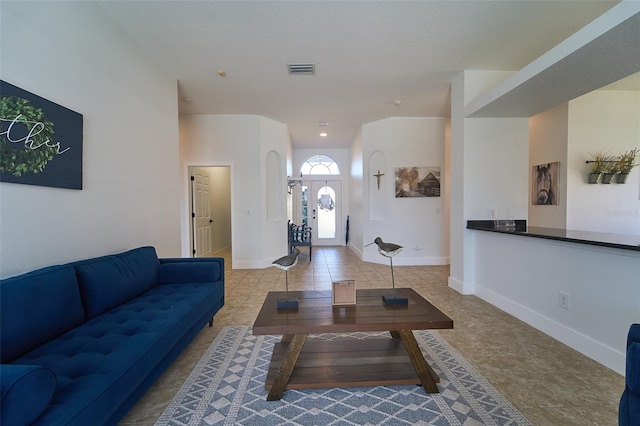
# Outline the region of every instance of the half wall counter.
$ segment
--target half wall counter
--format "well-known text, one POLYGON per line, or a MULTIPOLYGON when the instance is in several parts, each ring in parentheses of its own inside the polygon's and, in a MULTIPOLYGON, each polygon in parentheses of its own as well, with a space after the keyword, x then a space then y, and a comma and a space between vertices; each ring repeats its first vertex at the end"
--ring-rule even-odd
POLYGON ((507 226, 496 227, 493 220, 469 220, 466 227, 474 247, 473 276, 469 278, 475 295, 619 373, 624 374, 626 346, 626 335, 631 324, 640 322, 640 236, 581 231, 527 226, 526 220, 515 220, 507 226))
POLYGON ((583 244, 615 248, 626 250, 640 251, 640 235, 636 235, 609 233, 553 228, 527 226, 526 220, 515 220, 515 227, 511 228, 498 225, 492 220, 468 220, 466 229, 504 233, 529 237, 583 244))

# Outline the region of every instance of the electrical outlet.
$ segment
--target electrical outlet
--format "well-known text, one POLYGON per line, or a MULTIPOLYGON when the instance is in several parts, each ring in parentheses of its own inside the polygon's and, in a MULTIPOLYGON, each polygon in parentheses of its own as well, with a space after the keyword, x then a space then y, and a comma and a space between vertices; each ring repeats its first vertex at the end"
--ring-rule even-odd
POLYGON ((569 310, 569 294, 564 292, 559 292, 559 296, 558 301, 560 307, 564 309, 569 310))

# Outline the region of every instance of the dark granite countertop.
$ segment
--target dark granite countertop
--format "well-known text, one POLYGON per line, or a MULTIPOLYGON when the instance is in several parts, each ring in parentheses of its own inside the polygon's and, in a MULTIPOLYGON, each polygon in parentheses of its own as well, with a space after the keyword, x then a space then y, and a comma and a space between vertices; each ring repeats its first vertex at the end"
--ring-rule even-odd
POLYGON ((515 220, 515 229, 510 229, 496 228, 493 220, 469 220, 467 223, 467 229, 494 232, 538 238, 584 244, 615 248, 627 250, 640 251, 640 236, 635 235, 608 233, 551 228, 526 226, 526 220, 515 220))

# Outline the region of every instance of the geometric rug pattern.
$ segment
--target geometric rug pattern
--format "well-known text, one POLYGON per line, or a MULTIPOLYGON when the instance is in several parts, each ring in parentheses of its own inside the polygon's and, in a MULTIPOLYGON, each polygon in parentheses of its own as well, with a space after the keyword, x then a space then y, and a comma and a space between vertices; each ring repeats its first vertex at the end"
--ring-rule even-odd
MULTIPOLYGON (((280 401, 266 401, 267 392, 264 384, 274 344, 280 341, 280 336, 252 336, 250 327, 225 327, 218 335, 184 384, 157 422, 157 426, 174 425, 338 425, 456 425, 469 426, 492 425, 530 425, 532 424, 435 330, 418 330, 413 332, 426 359, 440 377, 439 394, 426 394, 421 387, 414 385, 383 386, 322 389, 287 390, 280 401)), ((309 335, 309 339, 388 338, 388 332, 368 333, 326 334, 309 335)))

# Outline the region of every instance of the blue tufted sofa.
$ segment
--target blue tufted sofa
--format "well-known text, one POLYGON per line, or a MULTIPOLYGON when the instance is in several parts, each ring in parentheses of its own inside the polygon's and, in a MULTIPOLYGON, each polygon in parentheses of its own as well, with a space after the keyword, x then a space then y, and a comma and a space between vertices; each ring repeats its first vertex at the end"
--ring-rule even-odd
POLYGON ((636 426, 640 425, 640 324, 633 324, 628 333, 626 359, 625 384, 625 389, 622 394, 619 406, 619 426, 636 426))
POLYGON ((189 343, 224 304, 224 264, 222 258, 177 259, 158 259, 154 247, 141 247, 127 252, 45 268, 0 281, 0 425, 11 426, 31 424, 42 425, 93 425, 117 423, 189 343))

